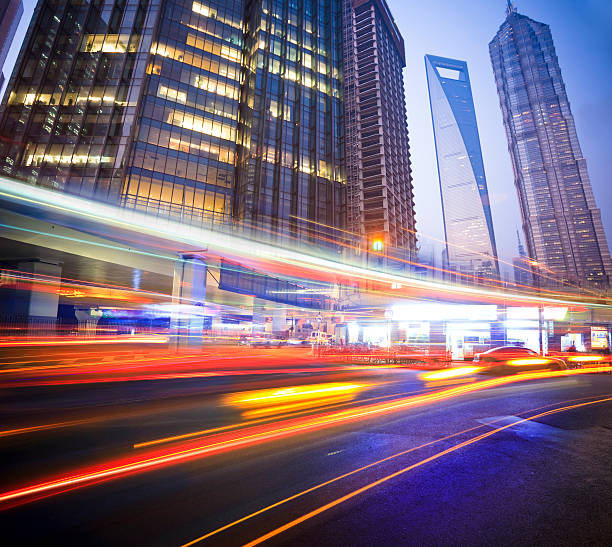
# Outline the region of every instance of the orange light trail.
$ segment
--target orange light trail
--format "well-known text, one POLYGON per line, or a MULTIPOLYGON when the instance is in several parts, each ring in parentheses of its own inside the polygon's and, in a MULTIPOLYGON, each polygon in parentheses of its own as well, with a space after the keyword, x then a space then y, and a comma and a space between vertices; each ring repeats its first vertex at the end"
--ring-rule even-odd
POLYGON ((77 345, 110 344, 152 343, 157 344, 166 344, 169 340, 167 336, 156 336, 158 335, 148 336, 139 335, 137 336, 125 335, 125 338, 117 336, 112 338, 104 337, 92 337, 77 339, 51 339, 37 338, 22 340, 0 340, 0 347, 27 347, 39 345, 44 346, 49 346, 66 345, 70 346, 77 345))
MULTIPOLYGON (((370 483, 330 502, 293 520, 250 542, 246 543, 243 547, 254 547, 302 523, 367 491, 419 467, 465 447, 476 443, 500 432, 525 422, 557 413, 594 404, 611 401, 612 397, 576 404, 554 409, 526 418, 521 419, 479 435, 437 453, 431 456, 370 483)), ((200 539, 182 546, 192 545, 200 539)))
POLYGON ((586 355, 584 356, 575 356, 569 357, 569 361, 576 362, 593 362, 602 361, 605 357, 601 355, 586 355))
MULTIPOLYGON (((140 448, 196 437, 204 436, 219 432, 246 426, 263 423, 308 413, 308 410, 297 412, 293 412, 286 414, 250 420, 224 426, 213 428, 172 436, 161 438, 134 444, 132 448, 140 448)), ((409 395, 417 393, 420 394, 427 390, 418 390, 416 391, 385 395, 363 399, 357 402, 361 404, 378 400, 409 395)), ((334 403, 325 406, 325 409, 337 408, 354 404, 356 402, 350 401, 351 402, 334 403)), ((323 410, 319 407, 318 410, 323 410)))
POLYGON ((529 380, 610 371, 612 366, 594 368, 527 373, 519 376, 501 377, 389 402, 373 404, 354 410, 347 410, 285 421, 282 427, 271 429, 263 427, 249 429, 241 437, 225 436, 212 437, 213 442, 203 445, 197 442, 185 443, 171 451, 165 450, 151 453, 143 459, 125 458, 56 479, 0 493, 0 504, 28 498, 57 494, 70 489, 168 465, 180 463, 201 457, 221 453, 231 449, 243 448, 264 442, 281 439, 291 435, 310 432, 328 427, 374 417, 452 398, 501 385, 529 380))
POLYGON ((254 512, 191 541, 180 547, 188 547, 204 540, 272 509, 324 487, 360 472, 420 449, 474 430, 482 428, 486 426, 484 425, 475 426, 423 444, 413 447, 352 470, 336 477, 290 496, 254 512))
POLYGON ((470 374, 477 372, 482 369, 482 367, 472 366, 468 366, 466 367, 460 367, 425 373, 420 374, 419 378, 425 381, 434 380, 442 380, 450 378, 454 378, 458 376, 462 376, 470 374))
MULTIPOLYGON (((182 545, 181 547, 189 547, 248 520, 300 497, 367 469, 374 467, 420 449, 458 436, 472 431, 484 428, 488 424, 482 424, 436 439, 391 455, 366 465, 357 468, 285 498, 214 530, 189 542, 182 545)), ((532 412, 555 405, 595 398, 596 396, 573 399, 558 402, 531 409, 521 412, 522 413, 532 412)), ((501 419, 491 421, 491 424, 495 423, 501 419)))
POLYGON ((508 360, 507 364, 513 366, 525 366, 543 364, 547 364, 551 362, 549 359, 541 358, 527 358, 523 359, 508 360))

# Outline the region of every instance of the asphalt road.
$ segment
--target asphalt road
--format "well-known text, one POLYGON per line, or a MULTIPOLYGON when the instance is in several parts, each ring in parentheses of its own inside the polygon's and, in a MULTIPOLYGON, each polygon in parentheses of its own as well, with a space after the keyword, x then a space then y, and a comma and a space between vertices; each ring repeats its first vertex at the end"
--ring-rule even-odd
POLYGON ((3 426, 0 439, 3 461, 0 471, 0 527, 4 545, 183 545, 216 531, 197 545, 240 545, 255 541, 273 545, 608 545, 612 544, 612 400, 612 375, 588 374, 505 383, 485 389, 458 391, 483 381, 482 376, 467 384, 425 384, 418 371, 399 368, 338 367, 313 363, 313 372, 282 372, 178 379, 2 388, 0 410, 3 426), (332 383, 360 387, 348 398, 251 417, 227 401, 227 394, 263 388, 283 389, 332 383), (104 476, 121 466, 128 471, 104 476), (67 481, 61 486, 49 485, 52 480, 67 481), (159 444, 134 447, 153 440, 159 444))

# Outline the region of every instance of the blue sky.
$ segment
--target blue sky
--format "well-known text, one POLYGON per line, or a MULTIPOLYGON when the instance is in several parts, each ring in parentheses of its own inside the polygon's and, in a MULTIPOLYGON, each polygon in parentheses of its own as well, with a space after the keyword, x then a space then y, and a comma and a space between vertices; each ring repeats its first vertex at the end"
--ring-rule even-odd
MULTIPOLYGON (((515 231, 521 224, 510 159, 488 52, 488 44, 505 18, 505 0, 387 0, 405 41, 407 65, 405 72, 405 84, 415 191, 415 203, 420 241, 425 244, 430 236, 443 239, 442 220, 433 135, 427 91, 424 57, 427 53, 464 60, 468 63, 492 208, 494 225, 500 258, 508 259, 517 254, 515 231)), ((550 25, 584 157, 587 163, 597 203, 601 210, 608 238, 612 239, 612 176, 609 171, 612 137, 612 0, 516 0, 515 4, 519 12, 550 25)), ((24 0, 24 14, 5 67, 7 81, 35 4, 35 0, 24 0)))
MULTIPOLYGON (((521 223, 510 158, 488 51, 488 44, 505 18, 506 0, 429 0, 423 1, 387 0, 404 39, 407 64, 404 76, 415 192, 415 204, 420 242, 426 244, 428 235, 443 240, 443 231, 434 143, 423 55, 428 53, 463 60, 468 63, 490 197, 495 231, 500 258, 508 259, 517 254, 516 233, 521 223)), ((608 238, 612 239, 612 177, 610 173, 610 158, 612 135, 612 0, 518 0, 514 3, 519 12, 550 26, 583 153, 586 160, 597 203, 601 210, 608 238)))

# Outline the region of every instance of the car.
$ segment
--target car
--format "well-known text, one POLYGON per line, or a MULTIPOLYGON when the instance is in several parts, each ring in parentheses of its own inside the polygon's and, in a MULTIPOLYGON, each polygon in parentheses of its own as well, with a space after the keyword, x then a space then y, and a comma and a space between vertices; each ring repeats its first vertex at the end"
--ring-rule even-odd
POLYGON ((566 363, 561 359, 549 356, 543 356, 531 349, 517 346, 503 346, 496 347, 475 355, 473 361, 477 366, 481 367, 480 373, 499 374, 509 374, 524 371, 529 371, 546 369, 551 370, 564 370, 568 368, 566 363))

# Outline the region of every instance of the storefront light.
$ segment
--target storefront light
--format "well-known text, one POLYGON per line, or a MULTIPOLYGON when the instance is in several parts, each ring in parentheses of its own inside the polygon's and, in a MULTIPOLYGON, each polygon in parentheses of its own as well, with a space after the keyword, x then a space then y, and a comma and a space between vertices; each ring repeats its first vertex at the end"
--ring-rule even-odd
POLYGON ((539 329, 539 322, 532 320, 523 320, 511 319, 504 322, 506 328, 513 329, 539 329))
POLYGON ((462 322, 460 323, 447 323, 447 330, 460 331, 490 331, 490 323, 480 322, 462 322))
POLYGON ((392 308, 393 316, 393 320, 406 321, 414 320, 419 321, 437 321, 460 320, 489 321, 493 321, 497 319, 497 305, 471 305, 451 304, 433 303, 429 303, 419 303, 395 305, 392 308))

